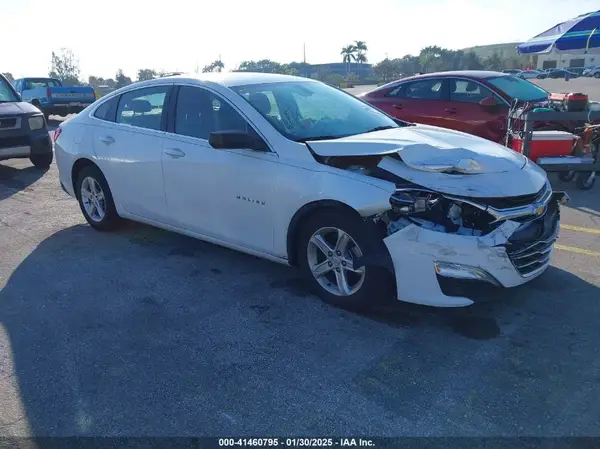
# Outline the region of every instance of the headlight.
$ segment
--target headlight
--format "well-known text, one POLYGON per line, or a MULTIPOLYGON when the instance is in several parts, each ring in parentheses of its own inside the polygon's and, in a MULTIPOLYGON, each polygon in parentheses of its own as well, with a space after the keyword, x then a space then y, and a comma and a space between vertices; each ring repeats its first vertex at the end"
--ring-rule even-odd
POLYGON ((28 119, 29 125, 30 130, 38 130, 44 128, 45 124, 44 117, 42 116, 33 116, 35 117, 31 117, 28 119))

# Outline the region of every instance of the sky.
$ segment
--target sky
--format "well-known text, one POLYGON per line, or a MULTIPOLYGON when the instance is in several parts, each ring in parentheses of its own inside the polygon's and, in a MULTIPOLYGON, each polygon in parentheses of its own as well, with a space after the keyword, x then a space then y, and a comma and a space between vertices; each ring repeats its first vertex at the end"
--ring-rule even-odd
POLYGON ((380 0, 371 2, 363 0, 300 0, 294 2, 283 0, 103 0, 99 2, 64 0, 51 2, 40 0, 0 0, 0 41, 4 43, 0 55, 0 72, 11 72, 15 77, 47 75, 52 52, 67 47, 79 58, 82 76, 113 77, 118 67, 134 79, 139 68, 191 72, 221 57, 226 69, 235 68, 243 60, 271 59, 280 62, 302 61, 304 44, 308 63, 341 62, 340 49, 356 40, 366 41, 369 49, 367 56, 370 62, 417 53, 426 46, 435 44, 452 50, 478 45, 524 41, 561 22, 583 13, 600 9, 600 0, 380 0))

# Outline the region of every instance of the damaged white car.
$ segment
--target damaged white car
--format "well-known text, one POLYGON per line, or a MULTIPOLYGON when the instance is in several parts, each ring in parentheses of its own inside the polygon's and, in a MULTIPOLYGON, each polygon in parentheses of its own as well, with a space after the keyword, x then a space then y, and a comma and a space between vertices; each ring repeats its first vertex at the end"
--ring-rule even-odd
POLYGON ((279 262, 299 266, 324 300, 348 308, 366 307, 388 292, 391 285, 398 300, 437 306, 468 306, 488 287, 514 287, 535 278, 548 267, 559 227, 559 203, 566 201, 566 194, 552 191, 545 172, 521 155, 489 141, 456 131, 399 122, 345 92, 312 80, 287 76, 245 73, 203 74, 201 78, 175 76, 137 83, 105 96, 74 118, 62 124, 55 133, 56 155, 62 188, 78 200, 86 220, 97 230, 115 229, 122 217, 143 222, 279 262))

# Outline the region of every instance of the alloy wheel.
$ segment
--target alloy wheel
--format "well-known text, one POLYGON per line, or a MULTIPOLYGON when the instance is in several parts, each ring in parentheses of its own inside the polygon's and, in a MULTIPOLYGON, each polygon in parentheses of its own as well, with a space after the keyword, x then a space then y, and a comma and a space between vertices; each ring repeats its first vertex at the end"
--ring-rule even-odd
POLYGON ((339 296, 348 296, 357 292, 361 287, 365 279, 365 269, 364 265, 359 268, 354 267, 355 263, 363 254, 359 246, 351 236, 342 230, 334 227, 325 227, 316 231, 309 240, 307 248, 307 256, 308 266, 313 276, 320 286, 330 293, 339 296))
POLYGON ((101 186, 92 176, 87 176, 82 182, 80 190, 81 198, 83 206, 87 214, 93 221, 98 222, 102 221, 106 214, 106 198, 101 186))

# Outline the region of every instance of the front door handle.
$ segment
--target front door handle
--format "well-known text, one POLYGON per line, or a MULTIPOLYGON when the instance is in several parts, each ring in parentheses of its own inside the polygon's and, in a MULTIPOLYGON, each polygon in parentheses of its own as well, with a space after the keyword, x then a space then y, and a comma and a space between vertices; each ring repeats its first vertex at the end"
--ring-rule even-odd
POLYGON ((446 108, 445 111, 451 114, 455 114, 457 112, 456 108, 446 108))
POLYGON ((393 104, 392 107, 396 109, 403 109, 403 105, 401 104, 393 104))
POLYGON ((177 159, 185 156, 185 152, 177 148, 169 148, 164 150, 165 153, 173 158, 177 159))
POLYGON ((115 141, 115 139, 111 136, 105 136, 100 138, 100 141, 106 144, 106 145, 110 145, 114 143, 115 141))

